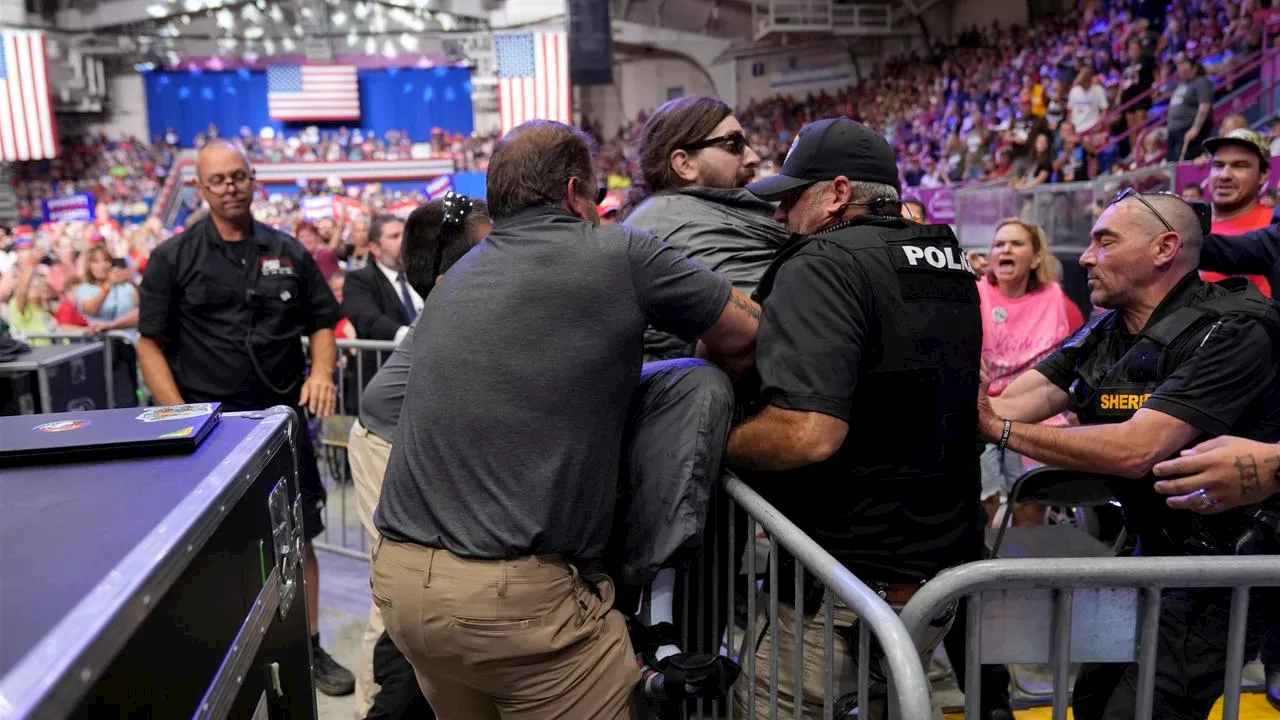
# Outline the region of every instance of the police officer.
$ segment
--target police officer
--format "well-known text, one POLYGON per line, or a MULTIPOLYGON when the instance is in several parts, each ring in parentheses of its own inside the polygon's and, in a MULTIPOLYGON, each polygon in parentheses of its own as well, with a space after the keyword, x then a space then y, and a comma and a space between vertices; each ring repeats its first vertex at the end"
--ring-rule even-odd
MULTIPOLYGON (((975 278, 952 231, 946 225, 921 225, 901 217, 896 158, 885 139, 860 123, 842 118, 817 121, 802 128, 778 175, 747 186, 759 198, 780 201, 776 216, 794 233, 763 278, 758 293, 763 307, 757 352, 763 410, 730 433, 729 462, 752 472, 745 477, 786 515, 896 608, 905 604, 922 583, 946 568, 977 558, 981 548, 976 414, 968 394, 978 392, 982 332, 975 278)), ((821 597, 791 598, 787 580, 779 590, 779 700, 784 717, 793 713, 793 612, 804 601, 806 667, 821 668, 825 614, 816 608, 821 597)), ((856 692, 853 643, 846 639, 836 664, 838 696, 856 692)), ((824 674, 814 671, 803 678, 805 715, 821 716, 824 674)), ((740 682, 735 691, 739 705, 753 691, 757 703, 768 702, 769 677, 764 671, 753 689, 740 682)), ((857 618, 837 603, 834 624, 849 632, 857 618)), ((757 668, 769 668, 767 633, 760 633, 757 668)), ((874 697, 862 705, 868 716, 877 717, 874 697)))
MULTIPOLYGON (((1280 375, 1277 370, 1280 312, 1244 278, 1206 284, 1196 273, 1209 217, 1174 195, 1142 195, 1126 189, 1100 214, 1080 263, 1087 271, 1092 304, 1106 309, 1035 368, 1018 377, 997 399, 979 395, 981 432, 989 441, 1057 467, 1116 475, 1112 488, 1124 507, 1126 522, 1141 555, 1222 555, 1237 552, 1237 542, 1257 530, 1251 509, 1238 508, 1212 515, 1198 515, 1179 508, 1207 511, 1240 501, 1218 485, 1191 491, 1170 505, 1153 488, 1152 467, 1199 440, 1229 434, 1270 442, 1280 441, 1280 375), (1036 424, 1068 409, 1077 415, 1081 426, 1060 428, 1036 424)), ((1229 600, 1223 590, 1166 591, 1162 606, 1154 701, 1155 716, 1163 718, 1205 718, 1223 689, 1229 600)), ((1078 676, 1073 697, 1074 716, 1082 720, 1133 718, 1136 705, 1137 665, 1086 665, 1078 676)), ((1255 654, 1267 621, 1278 605, 1255 591, 1246 636, 1247 654, 1255 654)))
MULTIPOLYGON (((241 148, 217 139, 201 148, 196 162, 199 194, 209 206, 209 216, 155 249, 141 283, 138 354, 145 381, 157 403, 220 402, 227 411, 246 410, 286 405, 324 415, 334 411, 335 391, 332 375, 337 355, 333 328, 339 318, 338 304, 310 255, 295 239, 253 220, 254 173, 241 148), (311 370, 308 375, 300 339, 307 334, 311 341, 311 370)), ((310 612, 316 687, 327 695, 346 695, 354 690, 354 676, 320 648, 318 630, 318 565, 310 540, 323 531, 322 510, 326 495, 306 428, 298 433, 299 478, 304 512, 306 591, 310 612)))

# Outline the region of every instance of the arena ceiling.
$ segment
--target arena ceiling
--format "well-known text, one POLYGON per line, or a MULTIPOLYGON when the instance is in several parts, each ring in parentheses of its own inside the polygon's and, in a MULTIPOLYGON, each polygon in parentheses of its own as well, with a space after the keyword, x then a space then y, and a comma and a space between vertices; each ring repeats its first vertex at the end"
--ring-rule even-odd
MULTIPOLYGON (((380 54, 390 56, 417 55, 429 61, 462 62, 489 31, 503 0, 47 0, 43 12, 57 27, 71 32, 72 43, 80 52, 120 58, 124 62, 171 66, 177 58, 255 59, 280 55, 305 55, 319 61, 344 53, 380 54)), ((865 37, 920 34, 913 17, 939 4, 954 0, 628 0, 612 0, 613 20, 731 41, 732 55, 745 56, 785 46, 802 46, 843 36, 847 44, 865 37), (787 25, 788 11, 836 17, 875 17, 875 22, 845 23, 837 27, 787 25)), ((618 45, 619 55, 649 54, 653 47, 618 45)))

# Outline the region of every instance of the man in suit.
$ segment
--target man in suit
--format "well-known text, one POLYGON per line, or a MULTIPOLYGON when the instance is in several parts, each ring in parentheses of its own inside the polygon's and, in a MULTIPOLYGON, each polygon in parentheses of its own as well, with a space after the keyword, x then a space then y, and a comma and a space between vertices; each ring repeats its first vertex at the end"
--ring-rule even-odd
MULTIPOLYGON (((358 339, 391 340, 399 342, 423 307, 423 299, 411 286, 404 274, 400 254, 404 225, 403 221, 391 215, 380 215, 373 219, 368 233, 376 261, 348 274, 344 294, 343 310, 356 332, 358 339)), ((365 379, 372 378, 372 372, 366 372, 365 379)))

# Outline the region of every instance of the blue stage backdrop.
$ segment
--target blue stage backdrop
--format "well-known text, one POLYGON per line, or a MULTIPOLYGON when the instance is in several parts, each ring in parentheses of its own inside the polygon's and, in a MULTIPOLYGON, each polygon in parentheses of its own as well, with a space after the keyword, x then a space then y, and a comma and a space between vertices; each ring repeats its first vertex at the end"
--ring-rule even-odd
MULTIPOLYGON (((311 124, 327 128, 356 123, 283 123, 270 120, 267 109, 267 84, 265 71, 240 70, 225 72, 199 71, 154 71, 145 74, 150 136, 154 138, 173 128, 187 146, 213 122, 224 136, 237 135, 243 125, 256 131, 267 126, 289 133, 311 124)), ((471 95, 471 73, 467 68, 437 67, 433 68, 395 68, 360 70, 358 74, 361 110, 360 128, 383 134, 388 130, 407 130, 415 141, 429 141, 432 128, 438 127, 448 132, 471 134, 474 123, 471 95)))

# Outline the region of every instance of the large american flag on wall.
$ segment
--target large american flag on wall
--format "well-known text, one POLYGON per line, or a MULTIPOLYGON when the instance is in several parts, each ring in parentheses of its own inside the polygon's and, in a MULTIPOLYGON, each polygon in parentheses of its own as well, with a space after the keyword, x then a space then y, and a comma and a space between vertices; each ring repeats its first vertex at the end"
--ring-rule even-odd
POLYGON ((0 32, 4 44, 0 56, 0 160, 8 161, 49 159, 56 157, 60 151, 51 96, 45 34, 40 32, 7 29, 0 32))
POLYGON ((357 71, 354 66, 330 65, 283 65, 267 67, 269 117, 274 120, 289 121, 356 120, 360 118, 360 110, 357 71))
POLYGON ((523 122, 533 119, 545 119, 559 121, 567 124, 572 122, 572 90, 569 81, 569 61, 566 35, 562 32, 536 32, 532 33, 495 35, 494 40, 497 65, 499 110, 503 135, 523 122))

